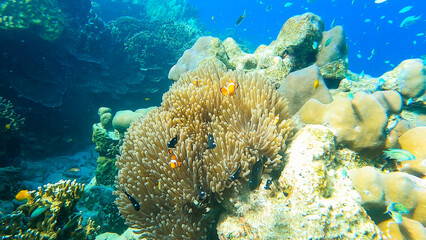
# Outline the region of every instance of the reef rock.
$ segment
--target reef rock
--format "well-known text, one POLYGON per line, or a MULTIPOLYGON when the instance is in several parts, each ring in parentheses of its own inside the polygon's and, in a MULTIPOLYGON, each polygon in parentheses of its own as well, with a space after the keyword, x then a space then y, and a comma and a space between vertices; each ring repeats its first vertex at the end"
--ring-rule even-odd
POLYGON ((275 46, 275 55, 285 58, 288 56, 293 60, 298 69, 308 66, 315 62, 317 50, 312 47, 315 42, 320 43, 322 36, 322 32, 324 29, 324 24, 320 17, 312 13, 306 13, 304 14, 295 16, 287 20, 280 31, 274 44, 275 46))
POLYGON ((402 134, 398 140, 401 146, 401 148, 410 152, 414 155, 415 155, 418 160, 421 160, 426 159, 426 148, 425 150, 426 142, 426 127, 416 127, 414 128, 409 130, 402 134))
POLYGON ((169 73, 168 78, 177 81, 182 73, 194 70, 198 65, 201 61, 210 58, 216 58, 226 65, 228 65, 228 57, 222 44, 220 40, 217 38, 209 36, 203 36, 205 37, 200 37, 190 49, 186 50, 182 56, 174 66, 170 69, 169 73))
POLYGON ((314 64, 301 70, 296 71, 289 74, 285 80, 281 85, 279 90, 288 101, 289 105, 289 113, 292 115, 296 113, 309 99, 313 98, 324 104, 332 103, 332 99, 327 87, 322 77, 318 66, 314 64), (318 84, 317 87, 314 83, 318 80, 318 84))
POLYGON ((341 165, 337 167, 337 163, 343 164, 345 160, 342 156, 336 153, 336 148, 333 134, 331 130, 322 126, 309 125, 298 132, 289 148, 285 153, 287 157, 287 163, 279 179, 274 181, 270 190, 263 188, 258 189, 253 192, 244 191, 233 195, 230 200, 224 203, 225 211, 220 218, 217 229, 219 237, 227 239, 359 239, 379 239, 379 230, 363 209, 355 200, 359 195, 351 188, 351 183, 341 165))
POLYGON ((351 149, 355 151, 370 150, 379 149, 384 146, 386 139, 385 128, 387 124, 387 118, 386 111, 374 95, 363 92, 354 93, 353 99, 349 98, 341 98, 335 99, 331 104, 322 104, 317 100, 311 99, 302 107, 298 113, 302 122, 308 124, 327 124, 335 131, 338 142, 345 144, 351 149))

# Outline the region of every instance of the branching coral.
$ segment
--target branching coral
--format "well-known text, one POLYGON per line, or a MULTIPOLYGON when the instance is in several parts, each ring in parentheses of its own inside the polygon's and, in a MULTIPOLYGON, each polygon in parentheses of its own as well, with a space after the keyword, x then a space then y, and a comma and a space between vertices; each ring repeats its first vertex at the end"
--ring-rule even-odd
POLYGON ((246 185, 254 174, 263 174, 252 170, 255 163, 262 163, 266 173, 279 167, 281 158, 279 154, 285 147, 285 142, 291 131, 291 123, 288 119, 287 101, 278 94, 272 83, 259 75, 232 71, 226 72, 221 66, 208 62, 191 73, 184 74, 163 97, 162 106, 148 113, 146 117, 135 122, 128 130, 117 165, 119 169, 118 179, 117 204, 121 214, 126 218, 126 223, 135 228, 145 237, 160 239, 190 239, 203 238, 209 225, 214 223, 218 202, 223 200, 227 191, 238 190, 239 186, 246 185), (172 149, 178 160, 183 162, 180 167, 172 169, 169 162, 172 156, 168 151, 167 142, 178 135, 177 147, 172 149), (222 95, 220 88, 227 85, 231 79, 239 86, 233 95, 222 95), (213 148, 208 143, 211 134, 217 146, 213 148), (132 204, 132 199, 139 204, 140 210, 132 204))
POLYGON ((8 134, 17 132, 23 126, 24 122, 25 119, 15 112, 14 108, 11 102, 1 97, 0 98, 0 133, 8 133, 8 134))
POLYGON ((19 239, 94 239, 95 231, 93 222, 89 219, 86 227, 81 226, 82 216, 76 211, 75 207, 84 191, 84 185, 69 181, 61 181, 55 184, 48 184, 43 187, 39 187, 38 190, 30 191, 27 199, 27 203, 21 206, 15 211, 7 216, 1 223, 0 231, 0 235, 6 237, 12 237, 19 239))

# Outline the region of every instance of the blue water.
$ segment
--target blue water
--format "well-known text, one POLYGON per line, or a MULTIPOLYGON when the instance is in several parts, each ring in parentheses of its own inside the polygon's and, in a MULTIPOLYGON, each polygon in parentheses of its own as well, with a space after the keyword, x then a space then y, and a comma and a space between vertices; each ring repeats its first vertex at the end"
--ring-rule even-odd
POLYGON ((312 12, 321 17, 325 24, 325 30, 329 30, 333 19, 335 19, 335 25, 342 25, 345 31, 349 48, 349 70, 360 73, 363 69, 367 74, 378 76, 392 69, 402 61, 409 58, 418 58, 426 53, 426 17, 423 13, 426 8, 426 0, 403 1, 389 0, 378 5, 372 0, 354 0, 352 5, 352 0, 318 0, 311 3, 304 1, 281 1, 277 0, 251 1, 223 0, 209 1, 189 0, 198 10, 201 19, 213 36, 218 35, 228 28, 235 29, 237 36, 251 42, 256 46, 260 44, 268 44, 276 38, 282 26, 288 18, 307 12, 312 12), (404 18, 412 15, 416 16, 421 15, 421 19, 404 29, 399 26, 404 18), (246 17, 238 27, 233 24, 243 13, 246 9, 246 17), (414 7, 406 13, 397 13, 404 7, 409 5, 414 7), (283 7, 286 2, 294 3, 289 7, 283 7), (373 49, 375 49, 375 55, 368 61, 373 49), (270 5, 270 12, 265 11, 270 5), (359 53, 361 58, 356 57, 359 53), (422 33, 422 36, 415 36, 422 33), (370 22, 365 21, 370 18, 370 22))

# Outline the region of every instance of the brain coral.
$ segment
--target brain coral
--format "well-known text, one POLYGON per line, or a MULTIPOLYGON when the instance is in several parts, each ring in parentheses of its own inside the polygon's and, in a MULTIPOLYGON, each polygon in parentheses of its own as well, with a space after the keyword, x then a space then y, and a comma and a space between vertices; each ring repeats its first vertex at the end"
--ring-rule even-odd
POLYGON ((201 66, 191 73, 185 73, 163 97, 162 105, 131 125, 125 138, 117 164, 119 170, 117 185, 118 189, 115 193, 118 197, 116 203, 127 224, 136 229, 144 237, 160 239, 195 239, 204 238, 209 225, 214 226, 219 202, 224 198, 227 191, 237 190, 242 184, 247 184, 255 163, 263 163, 266 173, 278 167, 281 159, 280 153, 285 147, 285 142, 291 131, 291 123, 288 119, 287 101, 276 91, 271 82, 259 75, 231 71, 225 72, 223 68, 215 64, 207 64, 201 66), (167 143, 178 134, 178 141, 173 151, 179 161, 184 162, 180 167, 172 169, 169 163, 172 155, 168 151, 167 143), (237 83, 238 87, 233 95, 223 95, 219 89, 231 80, 237 83), (208 150, 208 137, 211 133, 217 146, 208 150), (131 202, 132 197, 139 203, 140 209, 134 207, 131 202))

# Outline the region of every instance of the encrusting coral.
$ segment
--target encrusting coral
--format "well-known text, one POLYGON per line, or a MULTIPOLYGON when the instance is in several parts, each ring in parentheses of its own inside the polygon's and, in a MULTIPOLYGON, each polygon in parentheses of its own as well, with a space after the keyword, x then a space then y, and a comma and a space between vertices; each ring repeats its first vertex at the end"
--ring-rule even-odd
POLYGON ((163 97, 162 106, 148 113, 146 117, 138 120, 130 126, 121 150, 121 155, 117 163, 119 170, 117 181, 117 205, 127 224, 136 229, 144 237, 160 239, 188 239, 205 238, 208 228, 214 226, 220 210, 219 204, 229 191, 236 190, 243 184, 253 185, 254 179, 263 172, 255 170, 264 168, 265 173, 280 167, 281 158, 279 154, 285 147, 285 141, 291 133, 292 124, 288 119, 287 101, 276 90, 273 84, 260 75, 231 71, 225 72, 222 65, 210 63, 199 67, 193 72, 183 74, 180 78, 163 97), (233 81, 235 89, 227 88, 228 95, 222 94, 221 87, 230 86, 233 81), (173 159, 183 164, 173 169, 169 159, 173 159), (177 141, 174 147, 170 142, 176 137, 177 141))
POLYGON ((8 239, 13 236, 13 239, 30 239, 34 240, 43 239, 94 239, 96 232, 93 221, 89 219, 85 228, 81 224, 83 219, 81 215, 76 211, 75 207, 84 191, 84 184, 79 184, 74 181, 61 181, 55 184, 48 184, 33 191, 29 191, 26 199, 28 203, 19 206, 17 210, 6 216, 1 222, 0 235, 8 239))

